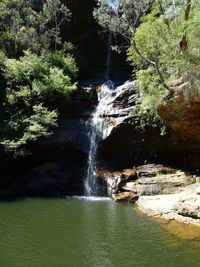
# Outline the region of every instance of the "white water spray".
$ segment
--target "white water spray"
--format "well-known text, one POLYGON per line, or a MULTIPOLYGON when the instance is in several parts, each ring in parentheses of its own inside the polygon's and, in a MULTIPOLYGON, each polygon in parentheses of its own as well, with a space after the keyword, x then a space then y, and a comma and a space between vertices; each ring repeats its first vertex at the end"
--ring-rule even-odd
POLYGON ((111 80, 102 85, 98 94, 98 104, 96 109, 92 116, 91 120, 89 122, 89 133, 90 145, 88 157, 88 164, 86 176, 85 181, 85 196, 95 196, 99 195, 99 191, 98 185, 96 180, 97 176, 96 155, 97 157, 97 148, 100 141, 105 138, 109 135, 112 129, 112 125, 106 116, 110 110, 110 103, 112 103, 112 94, 114 89, 114 85, 111 80))

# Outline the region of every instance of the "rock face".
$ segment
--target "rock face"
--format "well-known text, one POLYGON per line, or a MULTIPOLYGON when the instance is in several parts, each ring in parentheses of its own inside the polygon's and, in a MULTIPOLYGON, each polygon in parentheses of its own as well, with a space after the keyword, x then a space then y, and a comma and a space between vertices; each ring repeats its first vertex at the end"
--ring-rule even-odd
POLYGON ((38 167, 37 165, 27 177, 25 183, 28 191, 37 193, 38 189, 42 192, 56 191, 61 193, 70 195, 73 194, 83 194, 84 187, 83 183, 85 172, 85 168, 87 165, 87 161, 89 146, 89 138, 88 133, 89 129, 87 123, 90 118, 92 113, 96 106, 98 101, 97 90, 96 86, 80 85, 77 91, 73 95, 70 104, 69 110, 66 117, 62 118, 59 122, 59 127, 55 129, 54 133, 50 138, 43 140, 37 145, 41 152, 45 150, 49 151, 50 159, 48 155, 43 163, 38 167), (52 166, 56 166, 56 168, 48 168, 52 166))
POLYGON ((163 119, 173 132, 176 136, 179 143, 182 143, 183 148, 185 145, 184 161, 187 162, 187 165, 197 169, 200 167, 200 100, 199 95, 188 96, 184 96, 184 95, 180 93, 172 97, 171 98, 167 96, 164 100, 159 106, 157 110, 159 116, 163 119))
POLYGON ((187 99, 182 95, 171 97, 166 97, 165 101, 158 107, 158 114, 167 125, 167 130, 165 135, 161 135, 161 129, 147 125, 142 128, 140 127, 139 118, 137 114, 137 104, 140 99, 137 89, 137 84, 134 82, 128 82, 114 90, 113 95, 110 112, 105 115, 114 124, 110 133, 100 144, 98 151, 99 165, 109 169, 126 168, 135 165, 139 165, 145 162, 153 162, 167 164, 176 167, 189 169, 199 169, 200 167, 200 111, 200 101, 198 96, 187 99))
POLYGON ((186 97, 182 95, 178 95, 171 98, 172 99, 165 100, 161 103, 157 110, 160 117, 167 122, 171 129, 173 129, 177 134, 181 140, 186 141, 200 142, 200 100, 199 96, 195 96, 186 98, 186 97))
POLYGON ((50 137, 41 140, 31 148, 33 155, 28 159, 21 163, 16 161, 16 168, 13 166, 13 170, 9 170, 9 166, 4 169, 1 175, 0 188, 0 197, 14 196, 59 195, 83 194, 83 180, 85 173, 85 168, 87 164, 87 155, 89 146, 87 121, 90 117, 97 103, 97 95, 95 87, 81 86, 74 94, 66 117, 60 119, 58 128, 54 130, 54 134, 50 137))
MULTIPOLYGON (((134 81, 129 81, 120 86, 115 87, 113 83, 113 88, 111 94, 108 95, 108 99, 105 100, 106 108, 102 110, 105 112, 102 115, 109 123, 112 128, 109 132, 108 136, 112 129, 114 129, 120 125, 126 122, 131 118, 133 114, 132 113, 136 105, 136 101, 138 101, 139 96, 137 92, 136 91, 136 82, 134 81)), ((103 136, 106 138, 107 136, 103 136)))
POLYGON ((140 127, 139 118, 137 114, 137 107, 140 97, 137 91, 137 83, 133 81, 131 82, 127 82, 113 90, 113 95, 110 101, 110 106, 105 116, 112 124, 112 129, 104 140, 100 143, 98 151, 98 158, 101 165, 106 165, 106 169, 112 166, 112 168, 126 168, 136 164, 142 164, 145 160, 148 162, 166 162, 171 165, 175 163, 182 165, 186 163, 185 154, 185 150, 188 156, 188 148, 191 149, 191 145, 186 144, 183 140, 178 139, 178 138, 174 131, 168 129, 167 134, 165 135, 161 135, 161 129, 148 126, 147 125, 143 128, 140 127))
POLYGON ((88 127, 87 122, 96 106, 98 99, 96 89, 96 87, 81 86, 73 95, 70 104, 69 110, 66 117, 60 119, 58 128, 54 129, 54 134, 49 138, 42 139, 40 143, 45 144, 64 144, 68 143, 73 144, 73 146, 80 150, 84 153, 87 153, 89 144, 88 135, 88 127))
POLYGON ((137 174, 135 170, 127 169, 129 170, 125 170, 122 172, 105 173, 102 177, 106 180, 108 191, 108 192, 110 195, 118 193, 122 191, 128 191, 135 192, 135 181, 137 178, 137 174))

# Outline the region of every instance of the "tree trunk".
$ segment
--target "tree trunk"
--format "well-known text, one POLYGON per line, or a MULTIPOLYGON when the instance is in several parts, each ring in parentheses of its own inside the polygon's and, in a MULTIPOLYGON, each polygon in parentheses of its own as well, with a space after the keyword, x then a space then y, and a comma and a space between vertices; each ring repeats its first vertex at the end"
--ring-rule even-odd
POLYGON ((191 10, 192 0, 188 0, 187 3, 187 5, 185 11, 185 17, 184 19, 186 24, 184 28, 184 33, 181 40, 180 45, 181 50, 184 51, 188 49, 187 33, 187 25, 188 27, 187 23, 189 19, 190 12, 191 10))

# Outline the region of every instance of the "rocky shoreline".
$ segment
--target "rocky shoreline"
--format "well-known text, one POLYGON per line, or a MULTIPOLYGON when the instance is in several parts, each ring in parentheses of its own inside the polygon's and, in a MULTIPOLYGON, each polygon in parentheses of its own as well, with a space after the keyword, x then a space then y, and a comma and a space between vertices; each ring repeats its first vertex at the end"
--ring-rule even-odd
POLYGON ((199 177, 189 174, 182 171, 166 167, 162 165, 147 164, 139 167, 118 172, 109 173, 103 172, 99 175, 105 180, 108 185, 108 191, 110 195, 115 202, 127 201, 133 203, 135 203, 139 210, 148 215, 169 220, 176 220, 176 221, 200 226, 200 182, 199 177))

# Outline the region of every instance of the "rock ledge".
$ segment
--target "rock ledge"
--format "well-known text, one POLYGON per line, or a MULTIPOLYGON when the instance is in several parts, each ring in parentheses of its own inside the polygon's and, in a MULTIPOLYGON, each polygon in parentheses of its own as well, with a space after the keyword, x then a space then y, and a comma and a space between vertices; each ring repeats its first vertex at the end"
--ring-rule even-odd
POLYGON ((148 164, 136 168, 125 170, 121 172, 105 173, 101 175, 108 185, 108 191, 114 201, 117 202, 124 201, 135 202, 139 209, 146 214, 150 216, 160 217, 169 220, 176 220, 181 222, 194 224, 200 226, 200 186, 198 177, 187 174, 183 171, 173 169, 160 165, 148 164))

